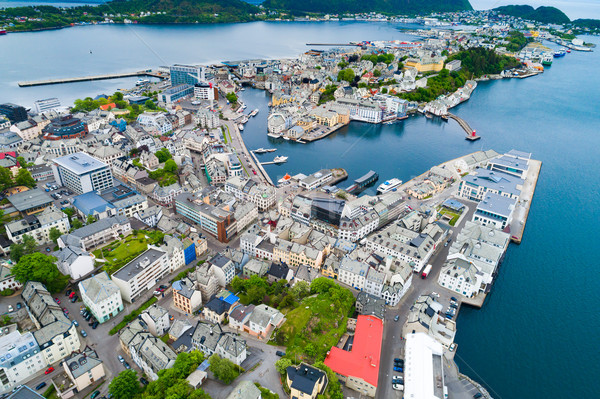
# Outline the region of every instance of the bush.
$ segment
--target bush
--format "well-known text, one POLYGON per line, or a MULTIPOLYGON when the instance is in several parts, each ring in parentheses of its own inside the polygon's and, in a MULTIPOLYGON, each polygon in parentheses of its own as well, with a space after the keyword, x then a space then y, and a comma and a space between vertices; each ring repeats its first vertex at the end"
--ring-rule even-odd
POLYGON ((144 303, 137 309, 133 311, 128 315, 125 316, 121 322, 114 327, 109 331, 109 335, 113 335, 117 333, 129 323, 139 316, 142 312, 153 304, 157 302, 158 299, 155 297, 153 297, 144 303))
POLYGON ((8 288, 0 292, 0 296, 9 296, 13 295, 15 291, 11 289, 8 288))

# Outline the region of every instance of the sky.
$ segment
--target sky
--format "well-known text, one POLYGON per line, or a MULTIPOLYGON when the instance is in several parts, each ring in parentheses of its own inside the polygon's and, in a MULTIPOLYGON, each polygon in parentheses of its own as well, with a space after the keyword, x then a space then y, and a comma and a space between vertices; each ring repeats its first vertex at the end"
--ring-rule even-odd
POLYGON ((489 9, 504 5, 521 4, 525 4, 530 5, 536 8, 540 6, 554 6, 564 12, 571 20, 581 18, 585 18, 600 19, 600 0, 469 0, 474 9, 480 10, 485 9, 489 9))

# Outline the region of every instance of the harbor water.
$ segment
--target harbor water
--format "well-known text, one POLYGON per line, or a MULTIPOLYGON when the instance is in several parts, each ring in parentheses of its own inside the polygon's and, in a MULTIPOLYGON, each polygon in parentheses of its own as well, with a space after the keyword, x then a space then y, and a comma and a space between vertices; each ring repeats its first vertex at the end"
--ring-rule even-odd
MULTIPOLYGON (((268 162, 275 156, 289 156, 287 164, 264 166, 274 181, 286 174, 310 173, 322 168, 341 167, 349 171, 349 179, 340 186, 345 187, 371 169, 379 173, 380 181, 396 177, 405 181, 444 161, 483 149, 530 151, 543 164, 522 244, 510 246, 493 289, 481 310, 463 308, 458 318, 457 360, 462 372, 481 382, 496 399, 595 397, 592 382, 600 372, 596 339, 599 325, 600 283, 598 245, 600 210, 599 150, 600 146, 598 98, 600 78, 596 72, 600 57, 597 51, 590 53, 571 53, 558 60, 540 76, 525 79, 480 82, 470 100, 451 111, 471 124, 483 138, 476 142, 466 141, 464 132, 456 122, 413 117, 392 125, 376 125, 353 123, 322 140, 305 145, 266 137, 269 96, 263 91, 248 88, 240 95, 250 110, 257 108, 261 111, 246 124, 243 136, 249 149, 276 148, 276 152, 257 156, 268 162)), ((249 58, 292 57, 305 50, 307 42, 345 42, 357 40, 414 39, 398 33, 394 25, 370 23, 263 23, 204 26, 95 26, 36 33, 10 34, 0 38, 0 52, 19 55, 0 65, 0 102, 10 101, 30 105, 38 98, 59 97, 65 105, 77 98, 131 86, 131 80, 83 83, 22 89, 16 86, 16 81, 127 71, 174 63, 204 63, 249 58), (50 44, 62 42, 60 51, 53 50, 50 44)), ((593 43, 596 38, 584 37, 593 43)))

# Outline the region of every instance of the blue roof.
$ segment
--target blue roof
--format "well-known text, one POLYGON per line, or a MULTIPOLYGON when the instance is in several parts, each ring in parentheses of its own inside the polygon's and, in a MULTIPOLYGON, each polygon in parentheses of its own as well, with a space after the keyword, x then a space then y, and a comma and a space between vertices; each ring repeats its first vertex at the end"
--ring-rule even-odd
POLYGON ((476 212, 488 212, 497 215, 508 217, 511 213, 513 211, 516 200, 511 198, 506 197, 493 193, 487 192, 481 202, 477 205, 476 212))
POLYGON ((224 291, 226 292, 222 292, 222 294, 226 294, 225 293, 228 295, 220 295, 219 298, 230 305, 231 305, 239 301, 239 297, 228 291, 224 291))
POLYGON ((114 206, 104 199, 99 195, 94 192, 87 192, 89 193, 82 194, 73 198, 73 206, 79 210, 86 215, 93 215, 96 213, 101 213, 109 209, 114 209, 114 206))
POLYGON ((523 186, 524 180, 506 173, 478 168, 476 174, 470 174, 462 178, 464 182, 473 186, 480 186, 496 190, 502 193, 508 193, 516 195, 520 195, 521 190, 517 187, 518 185, 523 186))
POLYGON ((444 201, 443 206, 444 206, 451 209, 459 210, 465 207, 465 205, 458 201, 453 199, 446 199, 448 200, 444 201))

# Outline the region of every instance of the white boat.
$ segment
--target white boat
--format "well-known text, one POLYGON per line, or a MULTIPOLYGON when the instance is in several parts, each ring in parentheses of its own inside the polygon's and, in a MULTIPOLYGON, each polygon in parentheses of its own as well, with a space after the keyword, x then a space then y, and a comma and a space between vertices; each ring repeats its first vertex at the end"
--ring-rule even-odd
POLYGON ((392 191, 396 191, 397 188, 402 185, 403 182, 399 179, 395 178, 388 180, 378 186, 377 190, 377 194, 384 194, 392 191))
POLYGON ((145 79, 141 78, 137 80, 136 85, 136 86, 140 86, 145 84, 148 83, 149 83, 149 79, 145 79))
POLYGON ((239 130, 242 131, 244 130, 244 128, 243 124, 239 124, 238 127, 239 130))
POLYGON ((286 156, 278 156, 274 158, 273 162, 276 163, 283 163, 287 161, 288 157, 286 156))
POLYGON ((259 110, 258 109, 254 109, 249 115, 249 116, 253 117, 258 114, 259 110))
POLYGON ((263 148, 259 148, 259 149, 254 150, 254 153, 263 154, 261 153, 266 153, 267 151, 267 150, 263 148))

